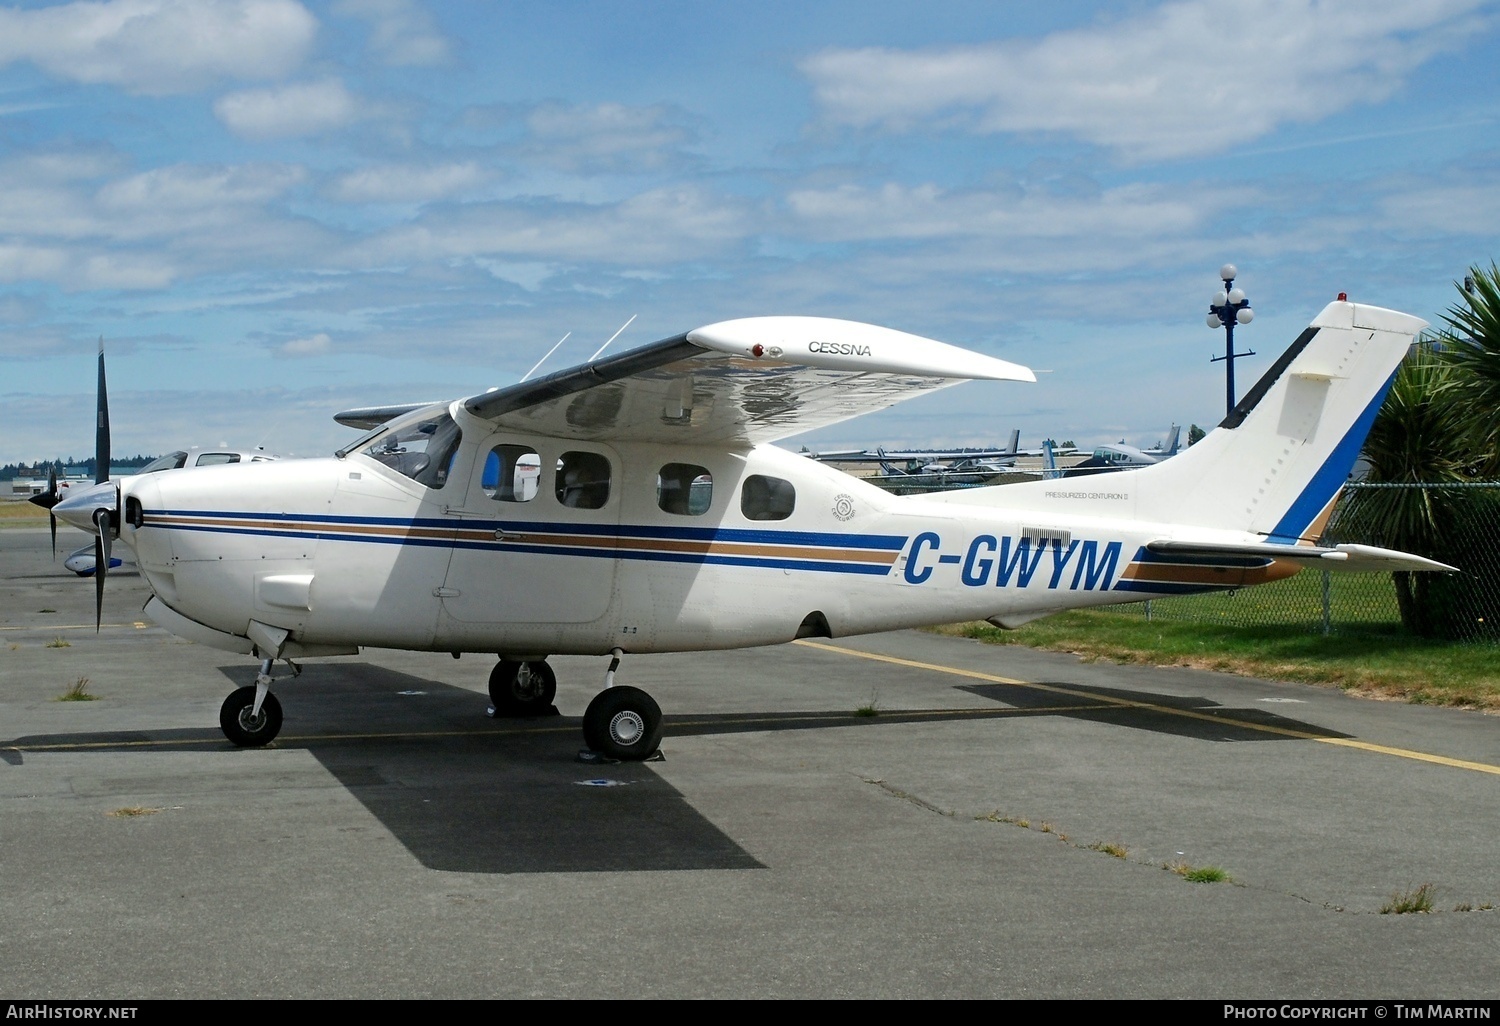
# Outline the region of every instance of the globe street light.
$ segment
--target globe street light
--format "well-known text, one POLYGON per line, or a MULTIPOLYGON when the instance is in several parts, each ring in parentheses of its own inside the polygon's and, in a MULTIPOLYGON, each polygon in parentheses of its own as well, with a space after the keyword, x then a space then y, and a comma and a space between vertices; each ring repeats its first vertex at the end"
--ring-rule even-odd
POLYGON ((1234 349, 1234 328, 1236 324, 1248 325, 1253 319, 1254 315, 1243 290, 1232 286, 1238 271, 1233 264, 1226 264, 1219 270, 1223 284, 1223 292, 1216 292, 1210 302, 1207 324, 1211 329, 1224 328, 1226 335, 1226 348, 1224 357, 1211 357, 1211 362, 1226 362, 1226 414, 1232 413, 1235 405, 1234 359, 1256 355, 1253 351, 1236 353, 1234 349))

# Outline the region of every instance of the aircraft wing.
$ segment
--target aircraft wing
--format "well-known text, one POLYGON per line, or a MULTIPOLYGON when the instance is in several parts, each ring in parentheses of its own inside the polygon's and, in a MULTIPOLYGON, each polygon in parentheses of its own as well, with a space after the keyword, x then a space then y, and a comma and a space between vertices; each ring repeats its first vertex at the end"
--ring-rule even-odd
POLYGON ((581 439, 744 445, 773 441, 890 407, 901 401, 971 379, 1035 381, 1033 373, 1025 367, 910 334, 857 322, 811 317, 759 317, 720 322, 615 356, 468 398, 465 409, 506 429, 581 439))
POLYGON ((1165 555, 1196 556, 1261 556, 1298 563, 1305 567, 1352 572, 1427 571, 1459 572, 1458 568, 1429 559, 1400 551, 1358 544, 1342 544, 1331 547, 1289 545, 1269 543, 1232 544, 1177 541, 1154 541, 1145 546, 1150 552, 1165 555))

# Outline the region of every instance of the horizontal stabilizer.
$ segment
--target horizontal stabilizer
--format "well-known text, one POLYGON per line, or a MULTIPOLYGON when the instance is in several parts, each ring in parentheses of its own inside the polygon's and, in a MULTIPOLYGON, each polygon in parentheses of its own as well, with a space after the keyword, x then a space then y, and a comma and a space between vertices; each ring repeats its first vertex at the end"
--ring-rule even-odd
POLYGON ((355 408, 335 414, 334 418, 337 423, 353 428, 364 430, 372 429, 396 417, 434 405, 436 401, 355 408))
POLYGON ((1242 556, 1265 557, 1297 563, 1306 567, 1353 572, 1423 571, 1459 572, 1458 568, 1409 553, 1360 544, 1342 544, 1330 547, 1260 543, 1243 544, 1177 541, 1154 541, 1145 546, 1150 552, 1166 555, 1216 557, 1221 556, 1242 556))

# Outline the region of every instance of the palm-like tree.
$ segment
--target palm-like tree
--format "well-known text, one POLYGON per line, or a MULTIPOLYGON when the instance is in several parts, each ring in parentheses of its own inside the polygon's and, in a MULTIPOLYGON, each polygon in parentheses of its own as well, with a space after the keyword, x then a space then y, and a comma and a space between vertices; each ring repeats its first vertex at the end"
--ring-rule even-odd
MULTIPOLYGON (((1390 390, 1372 426, 1362 454, 1371 467, 1365 483, 1408 486, 1467 482, 1471 477, 1475 460, 1467 444, 1471 434, 1470 411, 1460 399, 1461 373, 1445 353, 1426 340, 1416 345, 1398 370, 1390 390)), ((1468 492, 1424 487, 1358 489, 1342 506, 1332 532, 1342 537, 1442 559, 1450 547, 1468 492)), ((1433 574, 1396 572, 1393 578, 1403 624, 1423 636, 1440 631, 1432 598, 1433 574)))
POLYGON ((1500 270, 1493 262, 1488 269, 1473 267, 1463 286, 1459 286, 1461 302, 1450 308, 1444 319, 1448 327, 1439 333, 1445 357, 1459 372, 1455 383, 1461 399, 1471 415, 1468 430, 1468 443, 1478 464, 1476 471, 1490 478, 1500 471, 1500 270))

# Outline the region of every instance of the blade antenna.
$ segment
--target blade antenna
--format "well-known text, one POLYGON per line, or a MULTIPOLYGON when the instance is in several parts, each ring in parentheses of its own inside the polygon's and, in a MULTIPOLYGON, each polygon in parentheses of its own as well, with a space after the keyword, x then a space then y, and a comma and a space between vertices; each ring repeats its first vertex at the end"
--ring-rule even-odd
POLYGON ((633 314, 617 332, 598 349, 590 358, 590 362, 598 358, 599 355, 635 320, 637 315, 633 314))
POLYGON ((527 373, 519 379, 523 382, 529 378, 571 335, 571 331, 563 336, 527 373))

